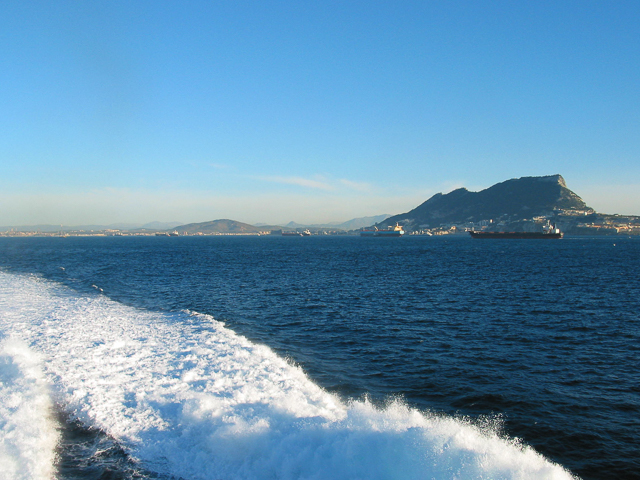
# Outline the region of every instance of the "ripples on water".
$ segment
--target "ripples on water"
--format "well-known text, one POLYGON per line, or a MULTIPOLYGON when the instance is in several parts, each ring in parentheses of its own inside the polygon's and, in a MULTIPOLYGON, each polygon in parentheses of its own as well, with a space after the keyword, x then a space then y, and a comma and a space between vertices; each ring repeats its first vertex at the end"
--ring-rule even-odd
MULTIPOLYGON (((211 315, 253 341, 267 345, 298 364, 320 385, 347 398, 367 394, 373 403, 385 404, 390 396, 403 398, 408 404, 432 411, 502 422, 503 433, 518 438, 585 478, 638 478, 640 450, 637 434, 640 425, 639 374, 640 240, 567 238, 557 242, 475 241, 465 238, 414 238, 277 238, 212 238, 0 239, 0 264, 11 271, 35 272, 91 295, 100 293, 126 305, 161 311, 187 310, 211 315)), ((114 471, 129 469, 125 455, 114 471)))

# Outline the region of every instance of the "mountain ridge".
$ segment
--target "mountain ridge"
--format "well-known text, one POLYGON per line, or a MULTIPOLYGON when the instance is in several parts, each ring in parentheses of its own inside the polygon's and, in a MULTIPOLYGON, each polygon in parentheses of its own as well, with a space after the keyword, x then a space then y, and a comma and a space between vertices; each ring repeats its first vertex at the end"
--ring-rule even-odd
POLYGON ((377 225, 401 224, 410 230, 423 226, 436 227, 445 224, 475 222, 486 220, 508 219, 513 220, 549 215, 559 211, 572 212, 594 213, 593 209, 586 204, 577 194, 567 188, 565 179, 560 174, 546 176, 516 178, 501 182, 478 192, 472 192, 462 187, 446 194, 438 193, 408 212, 392 216, 377 225))
POLYGON ((300 224, 292 221, 285 225, 285 227, 296 229, 299 228, 314 228, 331 229, 354 230, 372 225, 383 221, 392 216, 389 214, 381 214, 383 215, 370 216, 354 218, 345 222, 334 222, 319 224, 300 224))
POLYGON ((222 233, 245 234, 258 233, 273 228, 269 226, 263 226, 259 227, 229 219, 220 219, 211 221, 187 224, 176 227, 174 230, 181 234, 189 234, 200 233, 205 234, 222 233))

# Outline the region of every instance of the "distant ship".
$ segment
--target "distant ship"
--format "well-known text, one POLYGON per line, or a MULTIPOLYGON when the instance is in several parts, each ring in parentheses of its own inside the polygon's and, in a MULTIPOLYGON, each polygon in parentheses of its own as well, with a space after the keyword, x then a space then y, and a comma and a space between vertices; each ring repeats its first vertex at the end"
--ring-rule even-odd
POLYGON ((405 234, 402 226, 396 224, 396 227, 389 227, 385 229, 379 229, 376 227, 370 227, 365 229, 360 232, 360 235, 366 237, 399 237, 405 234))
POLYGON ((155 236, 179 236, 179 232, 174 230, 173 232, 157 232, 156 231, 155 236))
POLYGON ((498 232, 476 231, 469 231, 471 237, 482 239, 559 239, 563 238, 563 233, 557 228, 549 226, 544 226, 542 232, 498 232))
POLYGON ((284 236, 310 236, 311 232, 307 229, 302 232, 294 231, 282 231, 281 235, 284 236))

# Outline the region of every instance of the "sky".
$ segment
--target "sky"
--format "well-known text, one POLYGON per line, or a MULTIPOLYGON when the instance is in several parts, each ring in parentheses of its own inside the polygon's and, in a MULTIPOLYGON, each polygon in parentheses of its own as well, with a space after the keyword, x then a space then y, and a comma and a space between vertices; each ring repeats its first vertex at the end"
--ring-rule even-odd
POLYGON ((615 1, 443 1, 242 1, 51 1, 4 0, 0 14, 0 225, 144 223, 154 221, 201 222, 225 218, 256 224, 343 222, 356 217, 407 212, 435 194, 463 187, 475 192, 514 177, 562 174, 570 188, 600 213, 640 214, 640 1, 615 1))

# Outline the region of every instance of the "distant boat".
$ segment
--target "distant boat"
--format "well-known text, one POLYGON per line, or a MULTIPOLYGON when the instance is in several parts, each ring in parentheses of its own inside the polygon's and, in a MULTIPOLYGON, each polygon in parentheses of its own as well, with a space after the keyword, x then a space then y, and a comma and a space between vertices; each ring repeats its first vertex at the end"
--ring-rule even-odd
POLYGON ((468 231, 472 238, 483 239, 559 239, 563 238, 563 233, 557 228, 549 226, 545 226, 541 232, 498 232, 476 231, 468 231))
POLYGON ((282 231, 281 234, 283 236, 310 236, 311 232, 307 229, 301 232, 299 231, 282 231))
POLYGON ((379 229, 376 227, 370 227, 365 229, 360 232, 360 235, 364 237, 400 237, 405 234, 402 226, 396 224, 396 227, 389 227, 385 229, 379 229))

